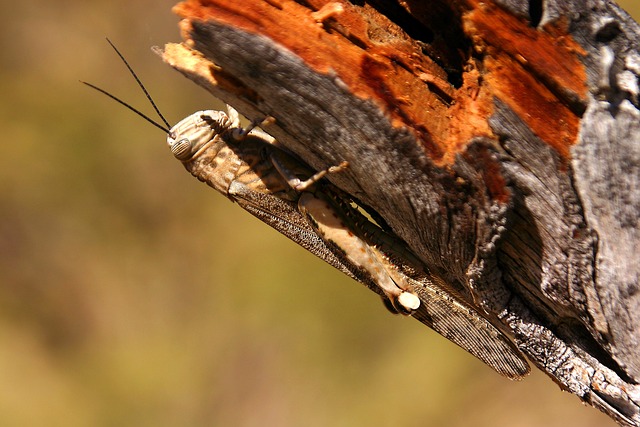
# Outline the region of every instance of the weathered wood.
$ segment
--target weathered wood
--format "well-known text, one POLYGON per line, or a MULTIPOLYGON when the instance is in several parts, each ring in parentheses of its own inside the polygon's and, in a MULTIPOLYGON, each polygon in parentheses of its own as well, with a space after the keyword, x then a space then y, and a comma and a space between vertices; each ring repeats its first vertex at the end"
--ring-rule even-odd
POLYGON ((349 170, 329 177, 333 183, 376 211, 428 266, 485 315, 499 320, 530 360, 565 389, 608 414, 622 425, 640 425, 640 354, 640 295, 638 288, 640 185, 640 142, 638 25, 614 5, 604 1, 561 0, 541 2, 459 0, 445 2, 393 1, 260 0, 189 0, 177 6, 185 43, 165 46, 165 61, 251 118, 274 116, 276 122, 266 129, 285 147, 317 170, 349 160, 349 170))

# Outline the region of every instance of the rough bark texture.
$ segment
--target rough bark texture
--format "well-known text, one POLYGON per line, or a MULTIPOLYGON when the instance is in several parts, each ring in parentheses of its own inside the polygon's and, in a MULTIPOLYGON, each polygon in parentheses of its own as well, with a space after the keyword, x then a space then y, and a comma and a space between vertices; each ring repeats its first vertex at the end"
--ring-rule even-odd
POLYGON ((455 1, 381 0, 374 1, 280 0, 189 0, 177 6, 185 43, 166 46, 164 60, 251 119, 272 115, 276 122, 266 129, 285 147, 318 170, 348 160, 349 170, 329 177, 333 183, 379 213, 397 236, 406 241, 428 268, 443 277, 480 311, 501 320, 522 352, 561 386, 609 415, 622 425, 640 425, 640 354, 640 295, 638 289, 640 141, 638 24, 612 3, 597 0, 501 1, 459 0, 455 1))

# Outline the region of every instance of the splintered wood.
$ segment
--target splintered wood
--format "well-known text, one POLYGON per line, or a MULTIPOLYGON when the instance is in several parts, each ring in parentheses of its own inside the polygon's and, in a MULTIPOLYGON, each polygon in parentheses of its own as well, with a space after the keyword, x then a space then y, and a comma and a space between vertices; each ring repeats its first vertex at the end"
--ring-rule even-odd
MULTIPOLYGON (((518 347, 511 354, 512 378, 524 372, 517 350, 564 388, 625 426, 640 426, 640 359, 637 350, 640 303, 638 264, 629 262, 639 245, 640 105, 635 82, 640 81, 637 39, 640 28, 611 2, 571 0, 524 2, 513 0, 392 1, 300 0, 186 0, 175 7, 185 44, 167 45, 162 55, 166 62, 251 119, 275 118, 265 130, 278 141, 278 146, 315 172, 348 161, 349 168, 323 178, 326 185, 371 213, 385 234, 384 242, 398 242, 403 251, 386 253, 390 266, 417 265, 439 280, 434 294, 419 294, 422 308, 437 310, 429 301, 444 301, 449 313, 453 301, 469 309, 467 319, 484 319, 518 347)), ((421 318, 418 310, 412 315, 470 351, 473 334, 464 335, 470 328, 435 324, 430 316, 421 318)), ((484 360, 496 369, 502 363, 484 360)))
MULTIPOLYGON (((175 6, 174 11, 183 18, 182 29, 185 40, 189 40, 193 21, 214 21, 268 37, 297 55, 311 68, 322 74, 334 73, 353 95, 375 101, 396 125, 413 129, 429 156, 438 164, 450 164, 474 137, 494 136, 487 119, 492 115, 494 96, 506 102, 520 114, 540 137, 566 157, 567 147, 575 142, 585 93, 585 71, 578 58, 583 53, 564 28, 556 27, 552 35, 540 35, 523 20, 516 18, 499 8, 471 1, 461 6, 457 18, 464 23, 466 33, 455 36, 462 41, 449 47, 450 51, 425 54, 425 42, 411 37, 397 23, 412 17, 411 25, 427 39, 434 24, 428 20, 440 19, 438 14, 426 12, 420 15, 422 22, 407 13, 394 22, 370 5, 355 6, 345 1, 313 0, 303 4, 293 1, 250 1, 241 3, 225 0, 198 1, 190 0, 175 6), (490 20, 499 20, 502 25, 489 25, 490 20), (457 61, 441 62, 454 56, 457 61)), ((428 6, 407 4, 409 9, 428 9, 428 6)))

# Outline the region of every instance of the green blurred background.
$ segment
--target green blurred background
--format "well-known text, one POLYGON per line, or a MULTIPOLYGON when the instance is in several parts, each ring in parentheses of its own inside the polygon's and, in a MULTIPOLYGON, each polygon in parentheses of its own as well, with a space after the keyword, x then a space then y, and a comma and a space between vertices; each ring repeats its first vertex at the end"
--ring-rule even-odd
MULTIPOLYGON (((78 83, 79 79, 91 81, 149 111, 136 85, 103 38, 108 35, 123 51, 155 97, 169 121, 174 122, 196 110, 221 106, 161 61, 148 47, 178 40, 177 18, 170 11, 173 1, 60 1, 1 2, 2 26, 0 189, 0 426, 523 426, 614 426, 610 420, 566 393, 537 371, 523 382, 510 382, 414 320, 389 315, 376 296, 302 250, 188 175, 165 147, 165 135, 120 106, 78 83)), ((640 7, 629 0, 621 3, 637 17, 640 7)))

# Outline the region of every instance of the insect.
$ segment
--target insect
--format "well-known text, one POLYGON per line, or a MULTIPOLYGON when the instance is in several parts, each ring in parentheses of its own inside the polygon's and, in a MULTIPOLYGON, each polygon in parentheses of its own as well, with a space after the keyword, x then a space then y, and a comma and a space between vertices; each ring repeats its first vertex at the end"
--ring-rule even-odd
POLYGON ((347 162, 316 172, 303 162, 274 144, 274 139, 255 127, 268 125, 269 119, 254 123, 247 128, 242 128, 236 111, 228 106, 228 112, 209 110, 196 112, 171 128, 127 62, 114 45, 109 42, 138 83, 162 120, 164 126, 107 92, 89 83, 82 82, 117 101, 167 133, 167 142, 172 153, 192 175, 240 205, 244 209, 328 263, 378 293, 392 312, 412 316, 477 357, 502 375, 514 379, 521 378, 530 371, 527 362, 506 335, 488 319, 481 315, 453 291, 424 267, 403 241, 365 216, 351 197, 334 186, 326 178, 327 174, 338 173, 348 167, 347 162))

